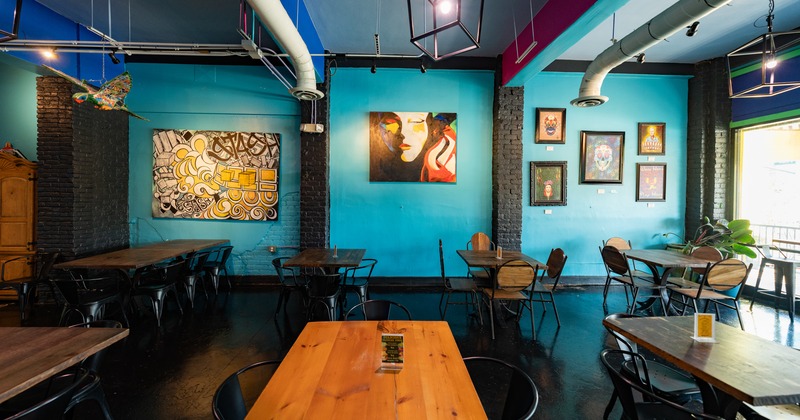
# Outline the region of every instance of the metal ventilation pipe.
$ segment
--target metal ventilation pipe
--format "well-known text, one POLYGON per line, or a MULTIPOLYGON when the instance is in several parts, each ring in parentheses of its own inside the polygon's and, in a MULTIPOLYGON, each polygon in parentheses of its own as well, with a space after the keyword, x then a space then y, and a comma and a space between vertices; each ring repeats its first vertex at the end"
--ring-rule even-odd
POLYGON ((570 102, 573 106, 586 107, 601 105, 607 101, 608 97, 600 95, 600 90, 602 83, 608 72, 630 58, 639 54, 648 48, 714 11, 718 8, 730 2, 730 0, 680 0, 652 19, 632 32, 597 56, 593 62, 587 68, 579 90, 579 97, 570 102))
POLYGON ((285 9, 279 0, 246 0, 273 36, 277 43, 288 53, 295 70, 297 81, 297 86, 289 90, 292 95, 301 100, 317 100, 325 96, 322 92, 316 89, 316 78, 311 56, 306 45, 285 9))

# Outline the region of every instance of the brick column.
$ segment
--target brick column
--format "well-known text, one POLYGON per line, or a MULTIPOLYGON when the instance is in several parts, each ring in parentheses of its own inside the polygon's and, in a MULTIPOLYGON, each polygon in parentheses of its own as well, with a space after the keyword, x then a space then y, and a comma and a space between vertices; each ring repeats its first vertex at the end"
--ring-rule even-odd
POLYGON ((731 102, 728 96, 728 74, 723 58, 698 63, 695 67, 695 75, 689 82, 689 93, 687 153, 687 171, 685 227, 687 236, 691 236, 702 222, 702 217, 707 216, 715 220, 721 218, 730 218, 732 214, 731 192, 734 186, 728 180, 733 168, 733 153, 734 149, 729 127, 731 119, 731 102))
POLYGON ((101 111, 86 103, 78 104, 70 99, 75 90, 71 83, 59 77, 37 77, 38 150, 39 163, 37 231, 39 249, 47 251, 60 250, 66 258, 126 247, 129 243, 128 206, 128 114, 120 111, 101 111))
MULTIPOLYGON (((323 133, 300 133, 300 139, 301 145, 300 154, 300 248, 319 247, 327 247, 330 239, 330 195, 329 172, 330 120, 330 78, 329 74, 330 60, 326 58, 325 67, 325 82, 316 85, 318 89, 324 93, 325 97, 316 101, 316 122, 324 125, 323 133)), ((312 110, 312 101, 301 101, 301 122, 306 123, 311 122, 312 110)))
POLYGON ((500 83, 501 71, 499 67, 495 73, 495 90, 493 110, 492 181, 492 236, 496 244, 504 248, 515 250, 521 249, 522 216, 522 131, 524 107, 524 87, 502 87, 500 83))

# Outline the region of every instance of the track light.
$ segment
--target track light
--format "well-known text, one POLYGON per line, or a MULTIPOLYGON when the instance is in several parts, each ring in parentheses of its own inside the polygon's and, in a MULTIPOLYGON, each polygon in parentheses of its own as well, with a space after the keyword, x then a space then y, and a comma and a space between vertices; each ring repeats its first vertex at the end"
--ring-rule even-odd
POLYGON ((116 57, 114 52, 113 51, 108 54, 108 55, 114 65, 121 63, 120 62, 120 60, 116 57))
POLYGON ((636 56, 636 61, 640 64, 641 64, 645 62, 645 53, 642 53, 636 56))
POLYGON ((691 37, 695 35, 698 30, 699 22, 700 21, 696 21, 686 28, 689 30, 687 30, 686 35, 687 37, 691 37))
POLYGON ((56 49, 54 48, 48 48, 50 49, 45 49, 40 51, 40 52, 45 59, 50 60, 55 59, 57 58, 56 49))
POLYGON ((370 70, 372 74, 375 74, 377 70, 377 67, 375 63, 374 62, 370 70))
POLYGON ((421 63, 420 66, 420 70, 422 74, 426 73, 427 69, 425 65, 423 64, 425 63, 421 63))

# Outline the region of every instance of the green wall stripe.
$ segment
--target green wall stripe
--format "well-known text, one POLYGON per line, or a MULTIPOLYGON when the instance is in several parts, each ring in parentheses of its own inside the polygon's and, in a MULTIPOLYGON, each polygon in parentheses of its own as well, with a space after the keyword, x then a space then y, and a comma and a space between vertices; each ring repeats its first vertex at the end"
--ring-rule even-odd
POLYGON ((800 116, 800 108, 795 110, 787 111, 768 115, 735 122, 731 122, 730 128, 738 128, 772 122, 795 117, 800 116))

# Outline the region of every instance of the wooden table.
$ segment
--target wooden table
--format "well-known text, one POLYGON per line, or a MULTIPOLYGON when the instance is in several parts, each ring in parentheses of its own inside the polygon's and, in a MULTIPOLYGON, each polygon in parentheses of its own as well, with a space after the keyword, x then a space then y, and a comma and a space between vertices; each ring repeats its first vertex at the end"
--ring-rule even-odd
MULTIPOLYGON (((636 249, 632 250, 623 251, 627 258, 644 263, 651 270, 655 284, 662 286, 666 286, 670 275, 673 270, 677 268, 705 268, 709 262, 715 262, 710 260, 695 257, 671 250, 657 249, 636 249), (659 272, 659 268, 663 270, 659 272)), ((669 301, 668 293, 665 287, 660 290, 663 305, 663 308, 667 308, 669 301)), ((642 303, 645 308, 649 308, 655 301, 654 297, 642 303)))
POLYGON ((365 249, 337 249, 337 254, 334 258, 334 250, 325 248, 308 248, 283 263, 284 267, 304 267, 334 269, 338 269, 344 267, 357 267, 361 262, 366 251, 365 249))
POLYGON ((501 259, 496 258, 496 251, 492 250, 457 250, 458 255, 464 260, 469 267, 480 267, 492 270, 509 261, 517 259, 525 261, 534 266, 538 266, 541 269, 546 269, 547 265, 518 251, 511 251, 503 250, 501 259))
POLYGON ((727 418, 734 418, 741 401, 757 406, 800 403, 800 351, 759 337, 716 321, 717 343, 701 343, 693 340, 693 316, 685 317, 656 317, 604 320, 603 324, 693 375, 700 386, 706 412, 715 413, 727 418))
POLYGON ((107 328, 21 327, 0 327, 0 379, 0 402, 7 400, 39 383, 57 373, 81 361, 127 336, 129 329, 107 328))
POLYGON ((448 324, 441 321, 347 321, 343 322, 315 322, 307 324, 247 416, 248 419, 314 419, 331 418, 354 419, 412 419, 416 420, 449 418, 480 419, 487 418, 448 324), (379 369, 381 360, 381 336, 383 332, 404 334, 404 367, 398 372, 384 372, 379 369))
POLYGON ((101 269, 134 270, 153 265, 166 260, 228 243, 228 239, 181 239, 169 241, 159 242, 136 247, 119 250, 56 264, 54 268, 67 270, 76 269, 101 269))

